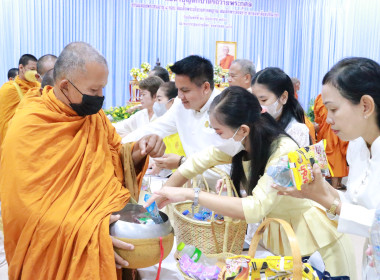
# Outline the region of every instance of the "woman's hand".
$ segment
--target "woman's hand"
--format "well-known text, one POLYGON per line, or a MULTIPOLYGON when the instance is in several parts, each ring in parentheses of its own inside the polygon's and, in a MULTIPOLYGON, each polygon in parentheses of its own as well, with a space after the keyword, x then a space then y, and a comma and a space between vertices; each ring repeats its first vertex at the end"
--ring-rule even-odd
POLYGON ((155 158, 154 161, 157 167, 161 168, 162 169, 175 169, 179 167, 179 163, 181 158, 179 155, 175 154, 165 154, 160 158, 155 158))
POLYGON ((294 187, 284 187, 274 184, 271 186, 277 190, 278 190, 278 195, 282 195, 291 196, 297 198, 305 198, 313 200, 325 207, 329 209, 333 202, 335 198, 339 198, 339 195, 323 177, 321 173, 321 170, 318 164, 313 164, 313 173, 314 179, 312 182, 302 185, 301 190, 298 190, 294 187))
POLYGON ((151 197, 144 205, 145 209, 146 208, 150 205, 155 201, 156 201, 158 208, 162 208, 171 203, 180 202, 188 200, 192 200, 194 197, 194 190, 190 188, 167 187, 166 187, 167 186, 163 187, 159 190, 155 192, 154 193, 151 197))

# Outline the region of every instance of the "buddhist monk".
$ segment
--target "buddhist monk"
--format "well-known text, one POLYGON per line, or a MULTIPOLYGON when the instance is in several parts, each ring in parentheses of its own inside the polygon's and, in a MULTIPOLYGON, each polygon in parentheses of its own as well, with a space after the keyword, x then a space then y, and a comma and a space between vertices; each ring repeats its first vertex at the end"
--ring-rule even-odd
POLYGON ((37 72, 38 76, 37 77, 40 83, 42 83, 43 78, 47 71, 48 71, 54 68, 55 63, 57 59, 57 56, 51 54, 47 54, 40 57, 37 62, 37 72))
POLYGON ((226 44, 224 47, 223 45, 223 58, 220 60, 220 64, 219 64, 222 68, 223 69, 229 69, 234 59, 234 56, 230 55, 229 52, 229 48, 226 44))
POLYGON ((110 214, 122 209, 129 200, 132 193, 127 188, 136 187, 147 167, 147 155, 154 157, 163 155, 165 147, 161 139, 155 135, 147 135, 137 142, 121 145, 121 139, 101 109, 104 100, 103 89, 107 85, 108 69, 105 58, 87 43, 75 42, 66 46, 60 55, 54 67, 54 87, 45 87, 42 96, 28 97, 19 107, 10 125, 2 146, 0 172, 1 211, 3 216, 6 258, 9 264, 9 279, 117 279, 116 266, 127 266, 127 262, 114 253, 113 246, 129 250, 134 246, 111 238, 109 234, 109 223, 118 218, 110 214), (120 154, 124 156, 122 165, 120 154), (129 181, 128 185, 123 182, 129 181))
POLYGON ((327 116, 327 110, 323 103, 321 94, 319 94, 315 100, 314 107, 315 121, 318 125, 317 134, 317 141, 324 139, 326 139, 326 152, 328 160, 333 172, 332 183, 332 187, 339 189, 344 188, 341 183, 342 177, 346 177, 348 174, 348 168, 346 160, 346 155, 348 144, 348 142, 341 140, 334 132, 331 128, 331 125, 326 122, 327 116))
POLYGON ((8 123, 12 118, 15 112, 18 105, 28 90, 34 87, 40 87, 40 83, 37 81, 36 77, 37 59, 33 55, 27 54, 21 56, 19 63, 19 74, 14 81, 9 81, 4 84, 0 89, 0 145, 2 144, 3 140, 8 128, 8 123))
POLYGON ((8 77, 8 81, 13 81, 16 77, 18 74, 18 68, 12 68, 10 69, 9 70, 7 76, 8 77))

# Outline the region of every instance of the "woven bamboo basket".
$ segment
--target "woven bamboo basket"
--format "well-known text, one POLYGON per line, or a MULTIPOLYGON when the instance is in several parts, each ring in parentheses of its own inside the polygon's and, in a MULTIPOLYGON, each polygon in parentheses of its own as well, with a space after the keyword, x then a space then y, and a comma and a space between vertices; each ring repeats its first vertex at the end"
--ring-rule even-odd
MULTIPOLYGON (((178 245, 181 242, 193 245, 200 249, 205 254, 231 253, 236 254, 240 254, 242 250, 247 226, 245 220, 238 220, 228 217, 224 217, 224 221, 219 221, 214 219, 214 212, 212 212, 211 222, 203 221, 198 221, 183 215, 182 213, 185 209, 191 211, 192 202, 187 201, 174 204, 173 214, 174 218, 174 226, 178 245)), ((224 172, 216 168, 212 168, 210 169, 219 174, 227 188, 227 193, 231 198, 233 195, 238 196, 235 188, 229 176, 224 172)), ((207 182, 204 180, 207 190, 208 190, 207 182)), ((198 211, 199 207, 195 207, 195 212, 198 211)), ((195 181, 193 179, 193 187, 195 181)))
MULTIPOLYGON (((274 218, 266 218, 260 225, 252 239, 250 247, 248 252, 248 256, 254 258, 260 241, 265 231, 270 224, 271 223, 276 223, 280 224, 283 228, 287 236, 290 245, 293 258, 293 280, 302 280, 302 272, 303 268, 302 259, 299 246, 294 232, 290 224, 283 220, 274 218)), ((235 255, 228 253, 224 253, 220 254, 212 255, 207 255, 208 257, 222 259, 226 259, 235 255)), ((183 273, 177 261, 177 267, 183 276, 187 280, 194 280, 192 278, 183 273)), ((224 280, 225 268, 223 268, 219 275, 218 279, 224 280)), ((240 255, 240 251, 238 255, 240 255)))

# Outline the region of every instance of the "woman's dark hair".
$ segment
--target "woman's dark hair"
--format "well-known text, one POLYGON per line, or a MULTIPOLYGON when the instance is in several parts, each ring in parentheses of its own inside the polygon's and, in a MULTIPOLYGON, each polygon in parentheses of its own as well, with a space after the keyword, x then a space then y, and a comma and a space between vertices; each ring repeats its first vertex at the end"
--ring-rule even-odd
POLYGON ((368 95, 372 97, 376 106, 377 122, 378 127, 380 128, 380 114, 379 110, 380 106, 380 65, 371 59, 359 57, 352 57, 343 59, 333 66, 331 70, 324 76, 322 83, 324 85, 329 84, 336 88, 344 98, 348 99, 352 104, 359 104, 363 95, 368 95))
MULTIPOLYGON (((242 124, 249 126, 250 130, 249 136, 250 148, 250 152, 249 157, 251 161, 249 184, 246 190, 249 194, 254 189, 258 182, 259 178, 263 175, 269 158, 276 147, 273 142, 281 136, 284 135, 288 136, 285 132, 273 118, 269 113, 261 113, 262 109, 258 99, 252 94, 245 89, 237 86, 231 86, 215 97, 210 107, 210 113, 218 122, 231 128, 236 131, 242 124)), ((247 181, 242 164, 243 157, 246 153, 244 150, 233 157, 232 162, 231 178, 239 194, 241 185, 246 185, 247 181)))
POLYGON ((159 89, 163 90, 165 94, 165 95, 169 100, 177 97, 178 95, 178 89, 176 87, 174 82, 166 82, 162 84, 159 89))
POLYGON ((147 78, 141 81, 140 80, 139 86, 140 90, 146 90, 150 92, 152 98, 154 98, 160 86, 164 83, 162 79, 160 77, 156 76, 150 76, 152 77, 147 77, 147 78))
POLYGON ((281 97, 285 90, 288 92, 288 98, 286 104, 283 106, 283 110, 280 118, 278 121, 281 127, 285 129, 294 117, 299 123, 305 123, 305 115, 304 111, 302 107, 299 103, 294 94, 294 89, 292 81, 288 75, 284 71, 279 68, 273 67, 268 67, 256 73, 256 74, 252 79, 252 85, 256 84, 260 84, 265 86, 279 98, 281 97))

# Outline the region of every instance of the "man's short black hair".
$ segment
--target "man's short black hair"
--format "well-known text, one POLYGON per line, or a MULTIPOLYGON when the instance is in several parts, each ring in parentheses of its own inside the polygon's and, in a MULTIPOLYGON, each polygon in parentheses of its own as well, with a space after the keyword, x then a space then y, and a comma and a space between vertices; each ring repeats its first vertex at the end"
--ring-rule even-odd
POLYGON ((208 81, 212 90, 214 89, 214 83, 213 78, 214 74, 213 67, 212 63, 207 59, 196 55, 192 55, 178 61, 170 67, 171 71, 177 75, 184 75, 189 77, 191 82, 195 83, 199 88, 204 82, 208 81))
POLYGON ((159 66, 155 66, 153 70, 152 69, 152 74, 155 76, 157 76, 161 78, 164 82, 168 82, 170 81, 169 76, 169 75, 168 71, 164 68, 159 66))
POLYGON ((37 62, 37 58, 34 56, 30 54, 26 54, 22 55, 19 61, 19 66, 21 63, 24 67, 25 66, 30 62, 28 61, 33 61, 37 62))
POLYGON ((15 78, 18 74, 18 68, 11 68, 8 72, 8 79, 13 78, 15 78))

